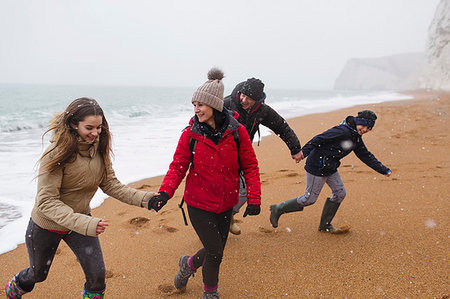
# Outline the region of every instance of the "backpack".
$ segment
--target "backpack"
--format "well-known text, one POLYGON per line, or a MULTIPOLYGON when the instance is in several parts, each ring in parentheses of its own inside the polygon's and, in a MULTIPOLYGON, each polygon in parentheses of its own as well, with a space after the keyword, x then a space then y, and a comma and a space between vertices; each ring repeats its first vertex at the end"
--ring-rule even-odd
MULTIPOLYGON (((196 145, 198 141, 199 140, 193 139, 195 138, 190 137, 189 144, 189 146, 191 154, 191 163, 190 161, 191 169, 193 166, 193 161, 195 150, 196 145)), ((238 130, 237 130, 232 131, 232 132, 234 136, 234 140, 237 147, 238 153, 239 153, 240 143, 240 139, 239 135, 238 130)), ((183 196, 181 201, 178 205, 182 212, 183 219, 186 226, 188 226, 187 220, 183 206, 184 202, 184 196, 183 196)), ((238 155, 238 162, 240 166, 240 163, 239 154, 238 155)))

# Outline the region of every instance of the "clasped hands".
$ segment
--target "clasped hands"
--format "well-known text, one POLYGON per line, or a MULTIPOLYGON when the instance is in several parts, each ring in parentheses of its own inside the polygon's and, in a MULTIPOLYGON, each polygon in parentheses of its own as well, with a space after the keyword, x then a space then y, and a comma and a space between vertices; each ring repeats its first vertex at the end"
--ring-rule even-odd
POLYGON ((166 204, 169 199, 169 195, 166 192, 162 191, 158 193, 157 193, 151 198, 150 199, 148 203, 148 209, 151 210, 153 209, 154 210, 157 212, 166 204))

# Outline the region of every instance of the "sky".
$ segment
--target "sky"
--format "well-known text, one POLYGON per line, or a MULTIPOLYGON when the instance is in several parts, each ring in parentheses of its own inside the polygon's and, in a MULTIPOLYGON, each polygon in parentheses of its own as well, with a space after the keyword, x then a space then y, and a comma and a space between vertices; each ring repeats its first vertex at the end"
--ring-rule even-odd
POLYGON ((335 80, 349 58, 371 58, 410 52, 424 52, 426 45, 428 28, 431 23, 439 0, 218 0, 76 0, 0 0, 0 83, 99 85, 128 85, 182 87, 200 86, 206 79, 206 73, 212 67, 220 67, 225 73, 224 85, 234 85, 251 77, 260 78, 267 87, 297 89, 332 89, 335 80))

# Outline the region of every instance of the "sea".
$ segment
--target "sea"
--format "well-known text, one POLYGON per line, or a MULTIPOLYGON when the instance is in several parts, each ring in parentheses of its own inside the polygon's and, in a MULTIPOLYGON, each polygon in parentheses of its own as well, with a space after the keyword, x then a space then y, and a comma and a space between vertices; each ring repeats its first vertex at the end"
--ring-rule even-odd
MULTIPOLYGON (((24 243, 26 228, 35 199, 37 182, 38 160, 49 143, 50 134, 43 136, 49 121, 55 113, 62 112, 70 102, 79 97, 87 97, 96 99, 103 109, 112 133, 114 157, 113 166, 117 176, 124 184, 146 178, 165 174, 170 163, 180 135, 193 115, 191 100, 195 88, 168 87, 39 85, 0 84, 0 254, 13 250, 19 244, 24 243)), ((346 91, 324 90, 296 90, 266 89, 267 103, 286 119, 313 113, 330 111, 351 106, 389 101, 410 99, 413 97, 393 91, 346 91)), ((91 208, 98 207, 107 196, 99 190, 91 202, 91 208)), ((269 129, 262 127, 261 136, 267 136, 272 133, 269 129)), ((232 89, 224 91, 227 96, 232 89)))

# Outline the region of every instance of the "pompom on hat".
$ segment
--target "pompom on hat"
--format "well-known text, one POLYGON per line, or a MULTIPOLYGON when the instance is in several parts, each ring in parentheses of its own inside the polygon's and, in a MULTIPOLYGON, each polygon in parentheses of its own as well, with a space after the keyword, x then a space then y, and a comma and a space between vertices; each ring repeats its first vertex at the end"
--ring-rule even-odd
POLYGON ((362 125, 367 126, 371 131, 374 126, 377 118, 377 117, 375 113, 373 111, 369 110, 365 110, 358 112, 358 115, 354 119, 356 125, 362 125))
POLYGON ((217 68, 213 68, 209 70, 207 75, 208 81, 207 81, 197 89, 192 98, 192 102, 198 101, 207 105, 221 112, 223 111, 224 86, 222 82, 224 75, 223 71, 217 68))

